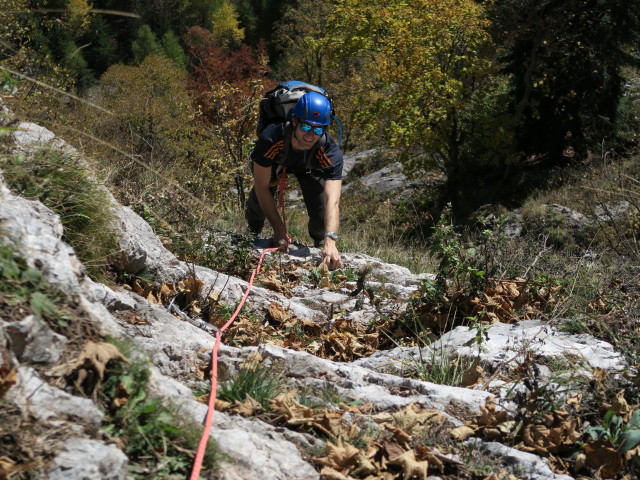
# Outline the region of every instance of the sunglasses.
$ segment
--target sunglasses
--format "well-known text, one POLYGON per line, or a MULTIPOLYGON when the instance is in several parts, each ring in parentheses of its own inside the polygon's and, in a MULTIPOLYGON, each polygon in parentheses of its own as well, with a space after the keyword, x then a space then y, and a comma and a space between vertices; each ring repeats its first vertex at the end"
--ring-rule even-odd
POLYGON ((322 135, 325 131, 325 127, 314 126, 310 124, 300 121, 299 127, 302 132, 306 133, 312 130, 315 135, 322 135))

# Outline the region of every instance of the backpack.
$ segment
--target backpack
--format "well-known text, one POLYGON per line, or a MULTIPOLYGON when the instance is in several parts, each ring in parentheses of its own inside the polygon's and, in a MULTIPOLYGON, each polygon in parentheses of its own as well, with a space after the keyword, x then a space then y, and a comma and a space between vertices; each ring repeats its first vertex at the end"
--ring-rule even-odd
POLYGON ((338 124, 340 132, 340 145, 342 138, 342 126, 339 121, 334 115, 333 104, 331 98, 323 88, 297 80, 290 80, 279 84, 273 89, 267 92, 260 101, 259 106, 259 114, 256 132, 258 135, 269 125, 275 123, 283 123, 290 119, 290 113, 297 102, 305 93, 312 92, 320 93, 328 99, 331 106, 331 117, 338 124))

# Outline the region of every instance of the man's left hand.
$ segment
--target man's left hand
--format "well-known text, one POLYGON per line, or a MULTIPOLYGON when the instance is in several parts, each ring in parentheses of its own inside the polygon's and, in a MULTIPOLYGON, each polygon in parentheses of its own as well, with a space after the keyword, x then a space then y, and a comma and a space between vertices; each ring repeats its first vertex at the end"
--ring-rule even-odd
POLYGON ((341 267, 342 263, 340 255, 338 251, 334 242, 329 241, 325 241, 325 243, 322 254, 323 261, 326 261, 328 266, 330 270, 335 270, 341 267))

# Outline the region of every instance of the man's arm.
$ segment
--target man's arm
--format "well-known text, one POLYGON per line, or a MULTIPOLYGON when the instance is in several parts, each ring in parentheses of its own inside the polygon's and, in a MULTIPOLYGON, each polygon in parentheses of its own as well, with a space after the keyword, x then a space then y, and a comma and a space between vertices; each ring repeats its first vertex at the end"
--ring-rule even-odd
MULTIPOLYGON (((324 184, 325 210, 325 216, 324 223, 326 232, 339 232, 339 206, 341 191, 341 180, 326 180, 324 184)), ((334 270, 340 267, 342 263, 338 249, 335 241, 328 237, 324 237, 324 247, 322 255, 327 261, 330 270, 334 270)))
POLYGON ((282 240, 286 241, 286 228, 279 214, 272 194, 269 189, 269 184, 271 177, 272 167, 263 167, 254 162, 253 166, 254 186, 257 197, 261 208, 272 227, 274 231, 274 239, 279 245, 282 240))

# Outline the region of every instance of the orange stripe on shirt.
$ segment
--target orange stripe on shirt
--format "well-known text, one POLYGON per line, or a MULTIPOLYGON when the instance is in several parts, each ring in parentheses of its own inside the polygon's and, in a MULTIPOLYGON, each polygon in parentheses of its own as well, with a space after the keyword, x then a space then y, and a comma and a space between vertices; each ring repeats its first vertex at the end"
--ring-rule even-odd
POLYGON ((272 145, 269 149, 264 155, 264 157, 273 160, 276 158, 282 149, 284 145, 284 140, 280 140, 272 145))
POLYGON ((327 168, 332 166, 332 163, 328 156, 325 153, 323 148, 320 148, 316 154, 316 158, 320 164, 321 168, 327 168))

